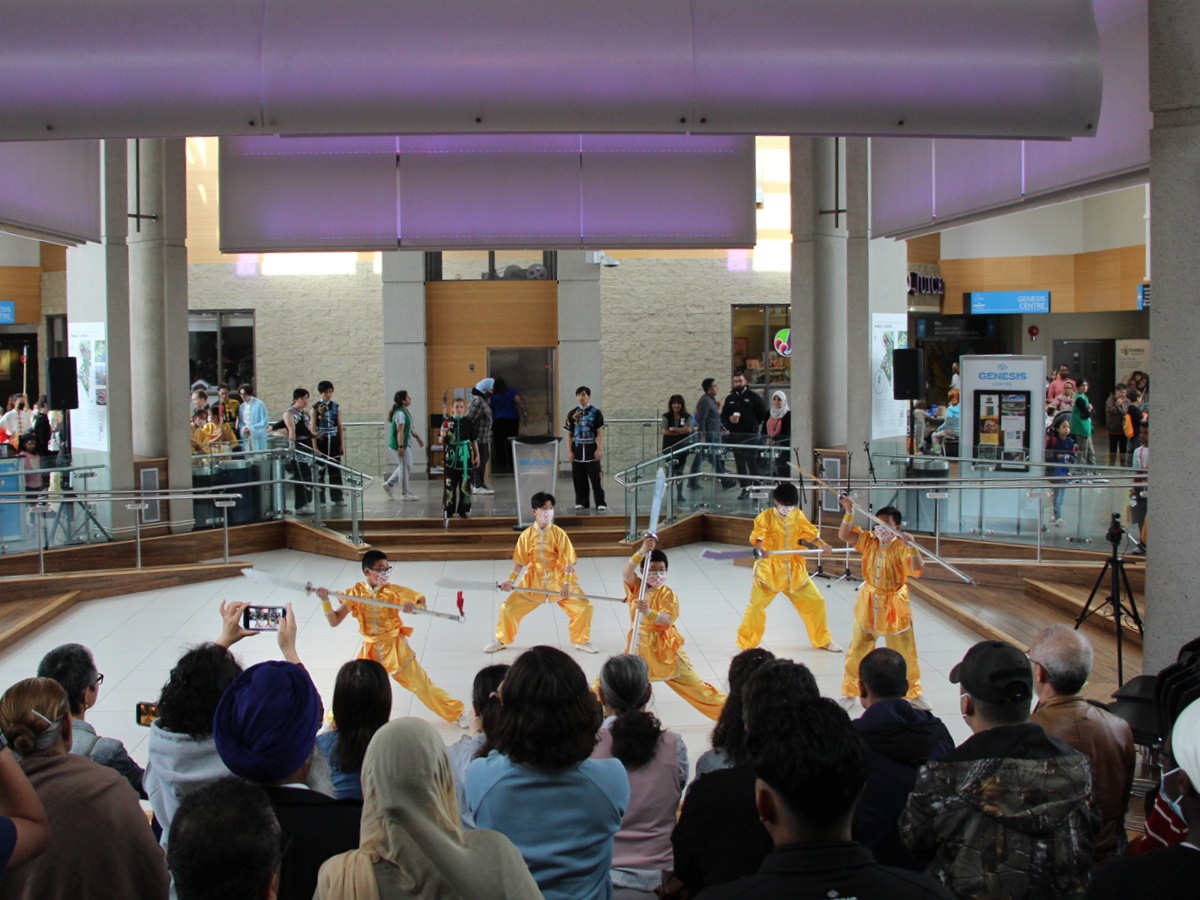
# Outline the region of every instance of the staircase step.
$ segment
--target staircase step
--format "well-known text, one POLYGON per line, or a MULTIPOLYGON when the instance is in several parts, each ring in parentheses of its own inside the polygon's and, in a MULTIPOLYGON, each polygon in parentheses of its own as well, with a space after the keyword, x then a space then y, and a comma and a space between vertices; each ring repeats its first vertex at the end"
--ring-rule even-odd
POLYGON ((76 590, 37 599, 27 599, 3 603, 0 607, 0 650, 5 649, 18 640, 46 624, 72 607, 80 600, 80 592, 76 590))
MULTIPOLYGON (((1028 598, 1052 605, 1075 617, 1083 612, 1092 588, 1068 583, 1052 583, 1025 578, 1025 593, 1028 598)), ((1113 633, 1115 631, 1110 606, 1097 607, 1109 597, 1108 584, 1101 585, 1092 604, 1092 610, 1098 610, 1084 620, 1084 624, 1113 633)), ((1127 621, 1123 623, 1124 637, 1141 646, 1142 635, 1135 625, 1127 621)), ((1144 607, 1143 598, 1135 594, 1134 600, 1140 612, 1144 607)), ((1122 597, 1123 603, 1128 601, 1129 597, 1122 597)))

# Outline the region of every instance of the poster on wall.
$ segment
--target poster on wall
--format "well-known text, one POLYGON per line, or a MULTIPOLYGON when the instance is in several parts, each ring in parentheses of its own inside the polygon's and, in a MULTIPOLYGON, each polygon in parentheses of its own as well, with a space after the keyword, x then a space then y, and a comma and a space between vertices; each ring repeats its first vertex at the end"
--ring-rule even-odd
POLYGON ((104 322, 90 323, 70 322, 68 328, 68 352, 76 357, 79 407, 71 413, 71 437, 73 450, 108 450, 107 392, 108 388, 106 326, 104 322))
POLYGON ((1041 462, 1044 445, 1041 439, 1040 411, 1035 410, 1033 396, 1041 396, 1046 361, 1044 357, 997 355, 997 356, 961 356, 962 396, 960 402, 963 420, 960 447, 960 457, 997 461, 999 471, 1027 471, 1026 462, 1041 462))
POLYGON ((908 401, 893 400, 893 380, 892 353, 894 349, 907 349, 907 314, 876 313, 871 316, 872 328, 871 361, 872 377, 872 415, 871 436, 873 440, 908 436, 907 418, 909 406, 908 401))
POLYGON ((1150 341, 1145 339, 1115 340, 1115 374, 1117 382, 1122 383, 1127 382, 1130 375, 1136 371, 1140 371, 1149 376, 1151 364, 1151 354, 1150 341))

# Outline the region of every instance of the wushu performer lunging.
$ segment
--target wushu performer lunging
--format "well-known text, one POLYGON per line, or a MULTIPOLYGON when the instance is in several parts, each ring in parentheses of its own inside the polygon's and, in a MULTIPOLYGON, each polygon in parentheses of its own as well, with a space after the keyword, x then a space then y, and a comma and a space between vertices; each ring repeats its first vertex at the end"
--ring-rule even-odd
POLYGON ((862 556, 862 585, 855 605, 853 638, 846 656, 841 705, 849 710, 860 696, 859 667, 864 657, 875 647, 878 637, 883 636, 887 646, 903 656, 907 665, 908 687, 906 697, 913 706, 927 711, 930 707, 923 698, 907 582, 908 578, 921 577, 923 561, 911 535, 900 531, 902 516, 898 509, 889 505, 879 510, 874 517, 893 526, 879 525, 869 532, 853 524, 855 507, 850 497, 841 497, 840 502, 845 512, 839 531, 839 539, 848 542, 856 535, 855 547, 862 556))
MULTIPOLYGON (((429 709, 445 720, 466 727, 463 703, 432 682, 417 659, 406 639, 414 630, 404 625, 397 609, 352 601, 339 602, 337 609, 332 606, 328 590, 322 587, 316 589, 329 625, 337 627, 350 614, 358 621, 363 641, 356 658, 374 660, 382 664, 396 681, 411 692, 429 709)), ((426 606, 426 597, 411 588, 389 584, 391 567, 385 554, 374 549, 363 554, 362 567, 366 580, 341 593, 401 605, 407 613, 426 606)))
POLYGON ((750 540, 761 555, 754 567, 754 577, 750 599, 737 635, 738 646, 744 650, 759 646, 765 630, 767 607, 780 592, 784 592, 803 619, 812 647, 838 653, 843 649, 834 642, 826 624, 826 607, 824 598, 809 577, 804 557, 798 554, 774 556, 775 551, 797 551, 801 541, 828 547, 820 538, 818 530, 797 507, 799 497, 795 484, 781 483, 772 492, 772 507, 756 516, 750 540))
POLYGON ((505 648, 515 639, 521 619, 537 607, 552 600, 555 593, 559 596, 557 603, 568 615, 570 640, 577 650, 593 654, 599 651, 590 643, 590 628, 594 610, 590 600, 572 590, 578 587, 575 572, 577 556, 569 537, 562 529, 553 524, 555 497, 547 492, 537 492, 530 498, 535 523, 525 529, 519 537, 514 551, 512 572, 500 586, 500 590, 511 591, 500 610, 494 640, 484 648, 484 652, 493 653, 505 648), (521 588, 529 588, 545 593, 527 593, 521 588))
POLYGON ((666 554, 656 548, 656 539, 649 535, 623 568, 623 579, 630 608, 631 623, 636 620, 639 608, 642 614, 637 636, 631 632, 628 653, 640 655, 647 662, 651 682, 663 681, 682 698, 711 720, 717 720, 726 700, 726 695, 699 677, 682 649, 684 641, 675 624, 679 614, 679 598, 666 584, 668 561, 666 554), (639 602, 643 570, 646 578, 646 592, 639 602))

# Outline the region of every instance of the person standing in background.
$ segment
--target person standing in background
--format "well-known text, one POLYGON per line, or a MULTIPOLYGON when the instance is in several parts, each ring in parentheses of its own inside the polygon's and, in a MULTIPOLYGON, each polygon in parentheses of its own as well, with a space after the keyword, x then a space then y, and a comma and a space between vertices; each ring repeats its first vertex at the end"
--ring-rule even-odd
POLYGON ((1118 383, 1115 387, 1113 392, 1107 400, 1105 407, 1105 422, 1108 433, 1109 447, 1108 466, 1114 466, 1123 465, 1128 447, 1128 439, 1124 433, 1124 418, 1129 406, 1126 384, 1118 383))
MULTIPOLYGON (((676 394, 669 397, 668 410, 663 416, 662 439, 661 449, 665 455, 670 449, 687 441, 692 432, 691 416, 687 412, 685 402, 682 395, 676 394)), ((672 476, 681 476, 686 466, 687 452, 678 452, 672 457, 671 464, 672 476)), ((682 481, 675 481, 676 499, 680 501, 684 500, 682 481)))
POLYGON ((518 436, 521 424, 528 425, 528 411, 519 394, 515 389, 508 387, 503 377, 496 377, 489 401, 492 410, 493 426, 493 436, 492 471, 509 473, 513 472, 512 451, 510 439, 518 436))
POLYGON ((1080 379, 1071 410, 1071 424, 1070 433, 1076 444, 1078 462, 1092 470, 1097 463, 1092 439, 1093 425, 1092 419, 1093 407, 1087 395, 1089 385, 1086 379, 1080 379))
POLYGON ((384 483, 383 488, 389 497, 394 497, 393 490, 398 481, 401 485, 402 501, 413 501, 420 498, 410 490, 410 483, 413 460, 411 442, 414 438, 418 445, 424 449, 424 443, 419 433, 414 427, 413 419, 408 410, 412 400, 407 390, 400 390, 395 393, 393 406, 389 413, 389 448, 396 454, 397 467, 384 483))
POLYGON ((961 377, 958 363, 953 361, 951 369, 952 373, 950 383, 950 388, 961 392, 961 377))
POLYGON ((493 436, 493 425, 492 412, 488 397, 494 386, 494 378, 484 378, 472 389, 468 408, 465 416, 471 423, 478 448, 477 461, 472 471, 472 493, 480 495, 490 495, 496 492, 487 486, 485 480, 487 465, 490 458, 493 436))
MULTIPOLYGON (((745 372, 740 370, 733 378, 733 390, 725 399, 721 412, 721 421, 728 431, 730 442, 747 446, 733 450, 738 476, 756 476, 762 474, 757 448, 763 421, 768 415, 766 403, 758 393, 749 389, 745 372)), ((751 482, 743 480, 739 500, 748 497, 751 482)))
MULTIPOLYGON (((334 384, 325 379, 318 384, 318 391, 320 398, 314 405, 314 419, 316 426, 316 447, 319 454, 340 465, 345 447, 345 435, 341 415, 340 405, 332 399, 334 392, 334 384)), ((339 489, 343 483, 341 469, 330 466, 327 470, 329 484, 331 485, 330 496, 333 503, 340 505, 343 501, 343 492, 339 489)))
MULTIPOLYGON (((702 382, 702 393, 696 404, 695 413, 697 440, 707 444, 718 444, 721 440, 722 427, 719 408, 715 399, 718 389, 714 378, 705 378, 702 382)), ((725 472, 724 462, 721 449, 713 447, 698 452, 694 455, 687 487, 691 490, 699 490, 700 484, 696 477, 700 470, 702 458, 708 456, 712 462, 714 474, 723 476, 725 472)), ((733 482, 724 486, 731 487, 733 482)))
POLYGON ((564 427, 568 434, 568 458, 572 465, 572 473, 575 492, 575 510, 587 509, 589 504, 589 483, 594 494, 597 511, 607 511, 601 472, 604 418, 602 412, 590 403, 591 391, 587 386, 581 386, 576 390, 577 407, 568 413, 564 427))
POLYGON ((255 396, 254 388, 249 383, 240 385, 239 394, 242 400, 238 413, 239 431, 243 439, 243 447, 258 452, 267 450, 267 432, 270 420, 265 403, 255 396))
POLYGON ((788 478, 790 474, 790 458, 791 414, 786 395, 783 391, 775 391, 772 396, 771 405, 766 425, 768 443, 773 447, 782 448, 774 457, 774 476, 780 478, 788 478))

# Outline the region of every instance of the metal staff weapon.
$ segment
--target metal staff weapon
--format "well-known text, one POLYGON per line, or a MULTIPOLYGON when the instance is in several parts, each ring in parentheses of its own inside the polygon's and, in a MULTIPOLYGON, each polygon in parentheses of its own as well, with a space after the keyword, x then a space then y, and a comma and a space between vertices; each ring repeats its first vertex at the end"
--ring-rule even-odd
MULTIPOLYGON (((256 582, 308 594, 315 594, 318 588, 310 582, 303 582, 280 579, 252 569, 246 568, 241 570, 241 574, 256 582)), ((457 600, 459 615, 414 606, 411 612, 417 614, 428 615, 460 622, 465 622, 464 599, 460 591, 457 600)), ((404 605, 397 604, 368 597, 360 597, 330 590, 329 595, 345 601, 350 601, 401 610, 405 609, 404 605)))
MULTIPOLYGON (((662 501, 666 490, 666 476, 665 469, 661 467, 656 472, 654 493, 652 498, 647 536, 655 535, 660 514, 662 501)), ((643 570, 640 580, 639 591, 635 613, 626 652, 630 652, 636 639, 640 648, 639 628, 643 613, 641 607, 645 599, 650 561, 648 556, 643 562, 643 570)))
MULTIPOLYGON (((719 560, 733 560, 755 556, 759 556, 759 552, 752 548, 722 551, 709 549, 704 550, 701 555, 703 558, 719 560)), ((849 554, 854 552, 852 548, 832 548, 828 550, 786 550, 770 551, 770 557, 785 556, 818 557, 824 554, 849 554)))
MULTIPOLYGON (((975 580, 930 551, 923 547, 914 540, 909 544, 921 554, 940 565, 966 583, 971 584, 976 584, 975 580)), ((798 465, 792 465, 801 475, 811 479, 820 486, 838 496, 844 494, 839 489, 816 476, 804 470, 798 465)), ((863 513, 868 519, 890 531, 900 535, 899 531, 890 524, 883 521, 857 504, 853 504, 856 510, 863 513)))
MULTIPOLYGON (((443 577, 436 582, 437 586, 460 590, 476 590, 493 592, 500 589, 499 582, 461 580, 443 577)), ((626 598, 577 593, 573 592, 570 596, 591 600, 600 600, 623 603, 627 602, 626 598)), ((514 590, 526 593, 557 597, 561 598, 560 592, 520 586, 514 586, 514 590)))

